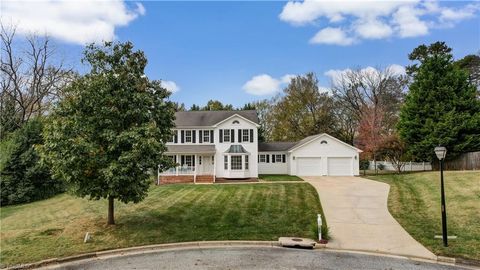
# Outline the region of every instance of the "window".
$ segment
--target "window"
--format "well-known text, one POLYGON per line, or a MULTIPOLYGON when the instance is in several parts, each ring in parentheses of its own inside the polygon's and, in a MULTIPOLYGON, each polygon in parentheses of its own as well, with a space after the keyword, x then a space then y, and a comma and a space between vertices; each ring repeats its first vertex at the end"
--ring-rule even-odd
POLYGON ((189 155, 185 156, 185 164, 183 164, 189 166, 187 167, 192 167, 193 165, 193 156, 189 155))
POLYGON ((323 141, 322 139, 321 144, 328 144, 328 142, 324 140, 323 141))
POLYGON ((275 162, 277 162, 281 163, 282 161, 282 155, 278 155, 278 154, 274 156, 275 160, 275 162))
POLYGON ((249 130, 247 129, 243 129, 242 132, 242 141, 244 142, 248 142, 249 140, 249 130))
POLYGON ((231 170, 242 170, 242 156, 238 155, 233 155, 235 156, 231 156, 231 170))
POLYGON ((237 120, 235 120, 231 123, 234 124, 239 124, 239 121, 237 120))
POLYGON ((228 170, 228 156, 224 156, 224 169, 227 170, 228 170))
POLYGON ((224 129, 223 132, 223 141, 226 142, 230 142, 230 130, 228 129, 224 129))
POLYGON ((247 154, 245 157, 245 170, 248 170, 249 168, 249 157, 247 154))
POLYGON ((266 161, 266 155, 262 154, 263 155, 259 155, 259 163, 265 163, 266 161))
POLYGON ((206 143, 210 142, 210 131, 208 130, 204 130, 203 133, 203 142, 206 143))
POLYGON ((185 133, 185 142, 187 143, 192 142, 192 130, 186 130, 185 133))

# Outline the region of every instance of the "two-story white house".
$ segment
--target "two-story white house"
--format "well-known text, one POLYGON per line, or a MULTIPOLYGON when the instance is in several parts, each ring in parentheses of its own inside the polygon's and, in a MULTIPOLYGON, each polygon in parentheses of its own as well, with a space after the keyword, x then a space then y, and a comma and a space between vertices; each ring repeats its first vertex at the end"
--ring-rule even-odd
POLYGON ((257 139, 258 135, 259 121, 255 110, 248 110, 244 111, 198 111, 176 112, 175 119, 174 137, 167 144, 167 153, 179 166, 160 173, 158 181, 162 183, 181 182, 213 182, 218 178, 242 179, 258 177, 258 143, 257 139))
POLYGON ((203 182, 214 182, 218 179, 257 179, 259 174, 284 174, 304 176, 312 176, 333 175, 338 176, 359 174, 359 156, 360 150, 325 133, 307 137, 297 142, 280 142, 258 143, 258 136, 259 121, 255 110, 246 110, 242 111, 189 111, 176 113, 174 135, 167 144, 167 154, 178 165, 163 172, 158 172, 158 184, 188 182, 198 183, 203 182))

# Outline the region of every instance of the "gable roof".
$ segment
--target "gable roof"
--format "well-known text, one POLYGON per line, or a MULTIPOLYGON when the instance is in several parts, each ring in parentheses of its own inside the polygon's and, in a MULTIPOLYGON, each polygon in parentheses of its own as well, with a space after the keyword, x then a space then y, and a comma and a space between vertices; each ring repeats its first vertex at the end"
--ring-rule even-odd
POLYGON ((240 110, 238 111, 183 111, 175 113, 175 123, 176 127, 193 127, 212 126, 229 118, 235 115, 242 117, 258 125, 259 121, 257 114, 255 110, 240 110))
POLYGON ((291 152, 296 149, 311 142, 312 141, 324 136, 326 136, 346 146, 355 149, 358 153, 363 152, 363 151, 357 148, 338 139, 326 133, 321 133, 323 134, 312 135, 305 138, 299 141, 295 146, 291 147, 288 151, 291 152))
POLYGON ((259 152, 278 151, 286 151, 297 144, 297 142, 260 142, 258 145, 258 150, 259 152))

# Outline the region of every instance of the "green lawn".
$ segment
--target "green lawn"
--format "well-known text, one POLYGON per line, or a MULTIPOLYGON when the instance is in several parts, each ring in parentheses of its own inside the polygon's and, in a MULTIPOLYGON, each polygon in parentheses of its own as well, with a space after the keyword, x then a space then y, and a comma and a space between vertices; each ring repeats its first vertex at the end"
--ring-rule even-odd
POLYGON ((90 201, 65 194, 46 200, 23 205, 0 208, 1 234, 1 266, 31 262, 53 257, 60 257, 92 251, 158 243, 205 240, 275 240, 280 236, 316 237, 315 231, 316 215, 322 211, 316 190, 306 182, 286 184, 278 183, 226 185, 176 185, 152 186, 148 197, 142 203, 126 205, 116 202, 116 226, 105 226, 107 205, 106 201, 90 201), (86 232, 93 233, 92 243, 83 244, 83 238, 86 232))
POLYGON ((441 239, 434 239, 434 235, 441 235, 440 183, 439 172, 431 172, 413 173, 401 175, 390 175, 368 176, 368 178, 388 183, 391 187, 388 202, 390 212, 411 235, 435 254, 470 259, 480 260, 480 172, 461 172, 447 171, 445 175, 446 203, 448 226, 448 234, 459 236, 456 240, 449 240, 449 247, 444 249, 441 239))
POLYGON ((259 179, 265 181, 271 182, 272 181, 302 181, 304 180, 296 176, 279 174, 275 175, 271 174, 262 174, 264 175, 259 175, 259 179))

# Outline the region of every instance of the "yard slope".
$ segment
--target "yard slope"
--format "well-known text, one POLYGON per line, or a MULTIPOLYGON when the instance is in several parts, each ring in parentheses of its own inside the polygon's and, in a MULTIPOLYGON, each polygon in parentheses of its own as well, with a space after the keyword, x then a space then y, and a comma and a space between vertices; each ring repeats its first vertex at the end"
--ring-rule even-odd
POLYGON ((1 267, 21 263, 32 262, 48 258, 65 256, 93 251, 157 243, 208 240, 275 240, 280 236, 315 237, 316 214, 322 211, 316 190, 308 183, 300 182, 289 184, 274 183, 270 184, 209 185, 168 185, 152 187, 147 198, 142 203, 127 205, 116 202, 116 226, 105 226, 107 205, 106 200, 92 201, 65 194, 46 200, 23 205, 0 208, 1 234, 1 267), (83 239, 86 232, 93 233, 92 242, 84 244, 83 239))
POLYGON ((441 239, 434 239, 434 235, 441 235, 440 184, 439 172, 430 172, 368 176, 371 179, 387 183, 391 186, 388 201, 389 211, 408 232, 417 240, 437 255, 449 256, 469 259, 480 260, 480 172, 468 171, 448 171, 444 173, 445 179, 446 206, 447 214, 448 234, 458 236, 456 240, 449 240, 449 247, 445 248, 441 239))

